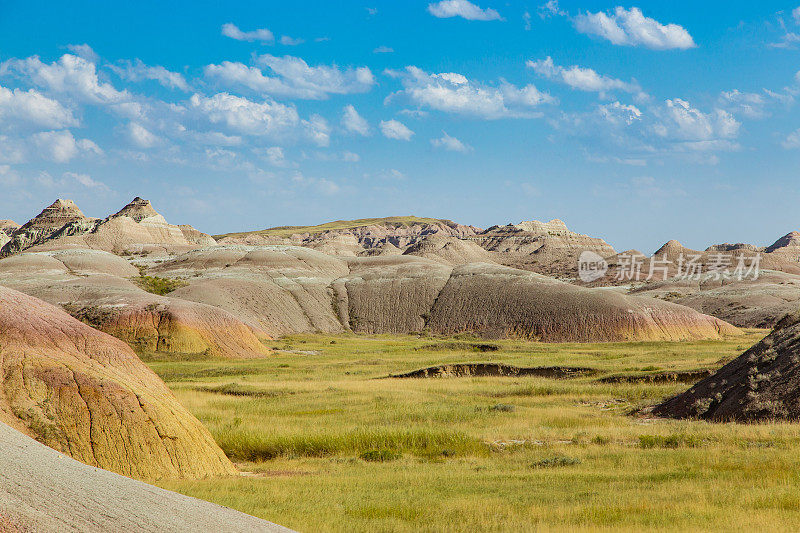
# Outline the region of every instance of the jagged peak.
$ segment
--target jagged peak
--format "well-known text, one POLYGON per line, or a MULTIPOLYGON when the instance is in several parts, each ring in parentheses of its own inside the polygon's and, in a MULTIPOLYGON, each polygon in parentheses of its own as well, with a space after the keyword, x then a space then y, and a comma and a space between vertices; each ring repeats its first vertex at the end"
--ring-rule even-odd
POLYGON ((23 225, 21 229, 27 229, 33 227, 39 227, 58 228, 68 223, 78 220, 85 220, 87 218, 73 201, 68 199, 58 199, 47 207, 38 215, 23 225))
POLYGON ((150 201, 137 196, 129 203, 116 213, 108 218, 108 219, 126 216, 131 218, 137 222, 141 222, 143 219, 157 216, 161 216, 153 207, 150 201))
POLYGON ((790 246, 794 247, 796 246, 800 246, 800 232, 796 231, 793 231, 780 238, 774 243, 766 249, 767 252, 771 252, 776 250, 782 248, 790 246))

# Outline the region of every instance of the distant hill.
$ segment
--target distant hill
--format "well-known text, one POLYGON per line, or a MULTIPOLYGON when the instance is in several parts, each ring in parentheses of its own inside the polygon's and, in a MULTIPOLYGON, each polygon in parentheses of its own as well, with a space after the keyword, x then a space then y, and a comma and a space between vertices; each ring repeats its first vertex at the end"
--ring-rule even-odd
POLYGON ((213 236, 217 241, 227 237, 240 238, 255 235, 281 237, 289 237, 293 235, 304 234, 314 235, 328 231, 348 230, 372 226, 380 226, 396 228, 401 227, 409 227, 415 225, 442 225, 453 227, 460 225, 450 220, 410 216, 392 216, 394 217, 369 218, 350 220, 340 220, 312 226, 281 226, 260 230, 222 234, 213 236))

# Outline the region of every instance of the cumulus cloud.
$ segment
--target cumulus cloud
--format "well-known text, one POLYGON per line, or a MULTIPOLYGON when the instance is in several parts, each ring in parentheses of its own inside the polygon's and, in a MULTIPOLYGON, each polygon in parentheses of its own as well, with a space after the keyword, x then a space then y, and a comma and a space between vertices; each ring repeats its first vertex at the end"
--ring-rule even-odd
POLYGON ((633 7, 628 10, 622 7, 616 7, 613 13, 600 12, 594 13, 588 12, 577 15, 573 20, 575 27, 579 32, 600 37, 607 40, 616 45, 631 46, 642 46, 657 50, 680 49, 687 49, 696 47, 694 40, 686 29, 676 24, 662 24, 654 19, 644 16, 640 8, 633 7))
POLYGON ((221 31, 222 35, 231 38, 235 40, 251 42, 256 41, 260 41, 266 43, 270 43, 274 42, 274 34, 269 30, 265 28, 248 31, 243 31, 234 24, 232 23, 227 23, 222 25, 221 31))
POLYGON ((330 126, 324 118, 318 115, 313 115, 307 119, 301 119, 294 105, 282 104, 268 98, 258 103, 246 98, 225 93, 218 93, 209 97, 195 93, 189 100, 190 112, 200 119, 217 128, 221 127, 236 135, 246 135, 283 140, 301 138, 309 140, 320 146, 328 146, 330 139, 330 126))
POLYGON ((394 119, 386 121, 381 121, 379 126, 382 133, 385 137, 398 140, 409 141, 414 134, 415 133, 402 123, 394 119))
POLYGON ((177 89, 184 91, 189 91, 190 89, 183 75, 179 73, 170 71, 162 66, 148 66, 138 59, 132 61, 121 61, 119 65, 110 65, 109 67, 118 75, 122 78, 130 81, 137 82, 145 80, 154 80, 166 88, 177 89))
POLYGON ((431 144, 435 147, 450 151, 465 153, 471 152, 472 147, 465 144, 458 139, 449 135, 445 132, 443 132, 443 137, 431 140, 431 144))
POLYGON ((32 89, 25 91, 18 89, 10 89, 0 86, 0 125, 15 125, 24 124, 47 129, 58 129, 78 125, 77 119, 73 116, 72 112, 56 100, 51 99, 32 89))
POLYGON ((342 125, 346 131, 359 134, 360 135, 365 136, 369 134, 369 124, 357 111, 353 105, 348 105, 344 107, 342 119, 342 125))
POLYGON ((37 86, 45 88, 51 92, 70 95, 80 101, 95 104, 111 104, 131 100, 131 95, 126 91, 119 91, 110 84, 99 80, 95 64, 83 58, 70 54, 64 54, 58 61, 51 63, 43 63, 37 55, 24 59, 10 59, 0 64, 0 76, 12 73, 22 76, 37 86))
POLYGON ((496 20, 502 20, 502 18, 496 10, 489 8, 483 9, 467 0, 441 0, 440 2, 428 4, 428 12, 438 18, 445 18, 460 17, 469 20, 487 21, 496 20))
POLYGON ((404 71, 387 71, 387 74, 400 79, 404 89, 389 97, 403 96, 417 105, 445 112, 473 116, 487 119, 514 118, 529 118, 541 116, 537 109, 544 104, 556 103, 556 99, 545 92, 541 92, 532 83, 522 88, 501 80, 498 86, 491 86, 472 81, 457 73, 430 74, 416 67, 410 66, 404 71))
POLYGON ((141 125, 132 121, 127 128, 127 134, 130 141, 139 148, 152 148, 159 140, 159 138, 141 125))
POLYGON ((716 109, 710 113, 705 113, 691 106, 688 101, 677 98, 666 100, 665 106, 660 114, 661 121, 654 126, 655 133, 661 137, 686 141, 705 142, 719 140, 731 139, 737 137, 741 124, 729 113, 721 109, 716 109))
POLYGON ((368 67, 348 68, 342 69, 334 65, 309 66, 303 59, 291 56, 278 57, 266 54, 256 58, 256 66, 248 66, 238 62, 225 61, 218 65, 212 64, 205 67, 204 72, 207 77, 216 81, 222 85, 230 87, 243 87, 260 94, 307 99, 326 99, 331 94, 344 94, 363 93, 369 91, 375 82, 374 76, 368 67), (268 75, 260 69, 267 69, 268 75))
POLYGON ((373 53, 376 54, 389 53, 393 53, 394 49, 390 47, 382 45, 383 46, 379 46, 374 49, 373 48, 373 53))
POLYGON ((100 155, 104 152, 93 142, 87 139, 75 139, 70 130, 62 130, 60 131, 51 131, 36 133, 31 137, 31 141, 41 156, 59 163, 65 163, 82 153, 92 153, 100 155))
POLYGON ((575 89, 592 92, 598 92, 602 97, 608 92, 617 90, 634 94, 641 98, 646 97, 638 83, 634 81, 628 82, 598 74, 595 70, 574 65, 569 67, 563 67, 555 64, 549 55, 546 59, 536 61, 530 60, 525 63, 539 75, 549 79, 563 83, 575 89))
POLYGON ((623 123, 630 125, 642 119, 642 111, 634 105, 626 105, 616 101, 612 103, 599 106, 598 111, 603 118, 610 123, 620 124, 623 123))
POLYGON ((293 106, 286 105, 267 99, 260 103, 226 93, 219 93, 209 97, 195 93, 190 99, 190 104, 192 108, 202 113, 213 124, 223 125, 232 130, 240 133, 252 135, 274 135, 298 125, 300 121, 299 115, 293 106))

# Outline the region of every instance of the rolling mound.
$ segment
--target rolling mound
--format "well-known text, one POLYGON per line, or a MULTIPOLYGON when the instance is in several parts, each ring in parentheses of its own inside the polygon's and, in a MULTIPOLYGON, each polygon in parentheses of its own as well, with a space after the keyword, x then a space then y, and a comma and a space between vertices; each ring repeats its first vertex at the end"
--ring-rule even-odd
POLYGON ((569 341, 663 340, 713 338, 739 332, 735 327, 682 306, 643 297, 633 297, 607 290, 582 288, 533 273, 489 263, 471 263, 453 267, 441 261, 408 255, 382 255, 367 257, 332 257, 306 248, 281 246, 225 246, 192 251, 155 267, 160 276, 184 278, 188 284, 173 293, 182 299, 206 303, 226 310, 244 322, 256 324, 272 335, 314 331, 330 332, 401 333, 428 331, 444 334, 470 332, 489 337, 516 336, 552 342, 569 341))
POLYGON ((436 260, 453 266, 476 262, 494 262, 491 253, 485 250, 474 242, 455 238, 436 235, 421 237, 420 239, 406 249, 402 254, 411 255, 436 260))
POLYGON ((795 312, 781 320, 770 335, 710 376, 697 383, 686 392, 669 399, 656 407, 653 412, 659 416, 675 418, 699 418, 718 421, 800 420, 800 312, 795 312))
POLYGON ((6 517, 22 531, 47 531, 97 533, 112 531, 159 532, 165 531, 194 533, 199 530, 234 532, 280 532, 289 530, 263 520, 214 504, 168 491, 107 471, 88 466, 63 455, 0 423, 0 530, 4 531, 2 517, 6 517))
POLYGON ((178 477, 201 477, 232 474, 236 471, 204 427, 182 407, 160 379, 142 363, 128 345, 71 317, 56 307, 11 289, 0 287, 0 365, 3 371, 0 386, 0 420, 34 437, 41 442, 82 462, 132 477, 145 478, 178 477))
POLYGON ((153 271, 160 275, 186 278, 188 285, 171 293, 176 297, 213 306, 226 310, 241 320, 254 325, 273 336, 301 332, 340 332, 344 330, 332 304, 334 293, 330 286, 334 279, 349 273, 348 265, 340 259, 317 251, 299 247, 273 246, 262 247, 230 245, 192 251, 157 266, 153 271))
POLYGON ((639 294, 667 300, 690 307, 706 314, 719 318, 739 327, 771 328, 782 318, 800 307, 800 276, 783 272, 766 270, 761 272, 757 280, 719 280, 709 276, 705 276, 699 280, 673 280, 652 282, 634 290, 631 294, 639 294))
POLYGON ((12 288, 62 307, 75 317, 101 330, 127 342, 141 354, 207 355, 226 358, 262 357, 270 352, 261 341, 270 338, 265 332, 256 326, 244 322, 220 308, 167 296, 161 296, 144 291, 134 283, 140 271, 124 259, 107 252, 95 250, 61 250, 50 252, 26 252, 0 260, 0 284, 12 288))
POLYGON ((584 342, 637 340, 677 340, 710 338, 739 333, 736 328, 718 319, 707 316, 682 306, 600 289, 585 289, 533 273, 496 265, 470 264, 454 269, 447 283, 436 299, 427 326, 434 332, 450 335, 463 332, 472 332, 489 337, 507 336, 529 338, 547 342, 579 341, 584 342))

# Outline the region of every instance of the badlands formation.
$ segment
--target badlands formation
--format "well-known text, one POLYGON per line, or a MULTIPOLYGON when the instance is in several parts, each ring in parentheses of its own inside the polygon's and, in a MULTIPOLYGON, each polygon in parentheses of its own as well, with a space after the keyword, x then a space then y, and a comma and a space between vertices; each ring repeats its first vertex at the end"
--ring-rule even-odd
POLYGON ((225 357, 260 357, 268 352, 261 341, 273 336, 304 332, 405 333, 427 331, 437 334, 472 333, 489 337, 511 336, 551 342, 574 341, 665 340, 715 338, 738 331, 726 322, 669 302, 611 291, 579 287, 534 271, 566 271, 585 248, 607 255, 615 251, 604 241, 569 231, 562 221, 522 223, 483 230, 445 220, 404 217, 337 222, 309 228, 290 227, 212 238, 191 228, 171 225, 145 200, 137 198, 118 212, 103 219, 89 219, 72 202, 59 200, 16 231, 1 252, 9 257, 0 261, 0 284, 56 304, 81 320, 129 343, 140 355, 189 354, 225 357), (154 279, 172 283, 169 294, 152 294, 142 289, 142 281, 154 279))
POLYGON ((685 392, 664 402, 654 409, 654 413, 660 416, 679 418, 699 418, 720 421, 800 420, 800 311, 796 311, 780 320, 770 335, 710 376, 702 380, 685 392))
POLYGON ((142 478, 181 477, 202 477, 235 473, 235 469, 208 432, 176 399, 155 373, 145 366, 127 344, 80 322, 53 305, 5 287, 0 287, 0 400, 0 421, 84 463, 128 476, 142 478))

